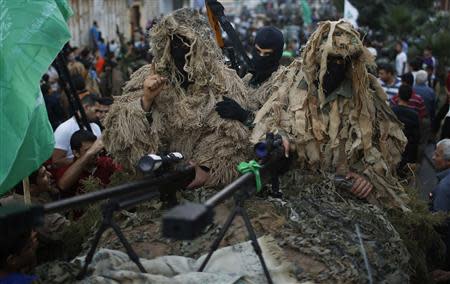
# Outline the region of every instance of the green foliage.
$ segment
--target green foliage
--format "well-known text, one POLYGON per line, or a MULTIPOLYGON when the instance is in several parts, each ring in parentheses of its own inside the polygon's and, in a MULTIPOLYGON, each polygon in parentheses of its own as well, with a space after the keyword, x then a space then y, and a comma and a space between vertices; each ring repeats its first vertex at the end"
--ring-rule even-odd
POLYGON ((389 31, 390 34, 395 36, 398 38, 404 38, 408 36, 415 28, 417 22, 422 16, 422 12, 412 14, 409 7, 405 5, 397 5, 390 8, 384 16, 382 16, 381 26, 385 31, 389 31))
MULTIPOLYGON (((368 27, 372 30, 387 35, 392 35, 398 37, 406 36, 413 32, 428 19, 426 17, 432 14, 433 2, 432 0, 397 0, 386 2, 388 1, 376 0, 371 1, 359 0, 349 0, 359 11, 358 25, 368 27)), ((343 13, 344 7, 344 0, 333 0, 333 2, 339 12, 343 13)))
POLYGON ((389 219, 400 235, 411 256, 410 259, 410 266, 413 272, 411 276, 411 283, 430 283, 429 272, 441 266, 444 261, 445 246, 439 234, 437 233, 436 228, 442 225, 446 216, 443 214, 433 214, 429 211, 426 203, 418 197, 416 193, 409 194, 411 199, 408 205, 412 211, 408 213, 404 213, 397 210, 392 210, 388 211, 388 215, 389 219))
POLYGON ((433 54, 439 61, 440 70, 437 70, 442 72, 445 67, 450 65, 450 54, 449 50, 450 46, 450 16, 447 12, 447 14, 440 14, 436 16, 422 25, 418 26, 415 31, 415 35, 421 39, 419 43, 420 48, 431 47, 433 50, 433 54))
MULTIPOLYGON (((387 41, 385 45, 389 45, 394 41, 400 39, 406 39, 410 45, 409 58, 422 55, 422 50, 429 45, 433 50, 433 55, 439 60, 439 67, 438 74, 443 74, 445 67, 450 66, 450 54, 449 50, 450 44, 450 14, 436 10, 433 6, 434 0, 395 0, 389 1, 375 0, 371 1, 359 0, 349 0, 359 10, 359 15, 358 22, 360 26, 367 27, 377 35, 381 36, 380 40, 387 41)), ((339 12, 342 14, 344 9, 344 0, 333 0, 333 2, 339 12)))

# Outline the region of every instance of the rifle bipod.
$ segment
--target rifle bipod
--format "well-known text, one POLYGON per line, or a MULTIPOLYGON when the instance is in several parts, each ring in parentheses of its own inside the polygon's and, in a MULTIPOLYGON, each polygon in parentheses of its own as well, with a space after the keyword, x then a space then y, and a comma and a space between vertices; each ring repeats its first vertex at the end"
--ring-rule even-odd
POLYGON ((261 248, 258 243, 255 232, 251 224, 249 217, 245 208, 244 203, 250 196, 247 191, 243 190, 238 192, 234 195, 235 205, 232 211, 229 215, 217 238, 214 241, 207 256, 203 262, 198 270, 199 272, 203 271, 212 255, 218 248, 221 242, 236 216, 239 215, 243 218, 252 246, 260 261, 265 275, 269 284, 273 284, 273 282, 265 262, 262 252, 261 248))
POLYGON ((126 238, 118 225, 113 220, 113 214, 117 211, 135 206, 144 201, 152 199, 159 196, 159 192, 150 192, 143 195, 138 195, 124 200, 112 199, 102 206, 102 215, 103 217, 102 222, 93 239, 91 247, 86 256, 83 268, 77 276, 77 280, 81 280, 85 277, 89 265, 92 261, 95 252, 101 237, 108 228, 112 228, 118 238, 124 247, 128 256, 129 256, 130 260, 134 262, 142 273, 146 273, 145 269, 141 264, 138 256, 126 238))

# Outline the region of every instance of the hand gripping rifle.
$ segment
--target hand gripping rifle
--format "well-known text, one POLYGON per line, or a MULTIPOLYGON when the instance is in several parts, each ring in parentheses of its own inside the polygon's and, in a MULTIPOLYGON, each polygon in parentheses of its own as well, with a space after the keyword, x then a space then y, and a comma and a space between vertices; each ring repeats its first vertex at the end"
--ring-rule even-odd
POLYGON ((208 200, 203 204, 189 203, 175 207, 168 212, 163 217, 163 236, 181 240, 190 240, 199 236, 209 224, 213 223, 214 208, 232 196, 234 196, 235 204, 234 208, 228 217, 217 238, 212 245, 208 255, 202 264, 198 271, 203 271, 212 255, 218 248, 221 241, 225 235, 236 215, 240 215, 244 221, 253 247, 260 261, 267 279, 268 283, 273 283, 265 262, 253 228, 243 203, 258 191, 262 187, 260 177, 272 183, 272 187, 278 187, 278 176, 284 172, 289 164, 289 160, 284 155, 284 151, 281 136, 268 133, 264 142, 258 143, 255 147, 256 154, 262 161, 262 166, 253 161, 247 164, 241 162, 240 167, 244 164, 248 166, 247 168, 258 168, 257 170, 249 171, 245 173, 208 200), (255 187, 255 177, 256 179, 256 190, 255 187))
MULTIPOLYGON (((138 267, 142 273, 146 272, 138 257, 116 223, 112 219, 114 212, 119 210, 132 208, 142 203, 158 197, 162 198, 167 196, 175 198, 176 191, 185 188, 195 177, 195 168, 190 165, 178 165, 175 170, 167 171, 168 167, 184 158, 180 153, 171 153, 165 156, 146 155, 138 162, 138 169, 146 175, 143 179, 81 195, 41 205, 33 205, 29 206, 16 204, 0 207, 0 231, 3 237, 13 237, 24 230, 43 225, 44 215, 84 206, 103 200, 109 199, 102 207, 103 220, 96 234, 91 247, 86 257, 83 269, 78 276, 79 279, 83 278, 92 259, 99 241, 103 233, 110 227, 112 228, 124 246, 129 257, 138 267)), ((174 204, 177 201, 170 201, 174 204)))

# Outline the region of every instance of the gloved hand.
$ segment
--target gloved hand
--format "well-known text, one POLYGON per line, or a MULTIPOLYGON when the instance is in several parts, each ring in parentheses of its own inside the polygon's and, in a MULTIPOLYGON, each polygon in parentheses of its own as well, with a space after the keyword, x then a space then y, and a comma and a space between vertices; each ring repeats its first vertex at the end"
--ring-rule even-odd
POLYGON ((223 101, 217 103, 215 109, 221 118, 228 119, 237 120, 243 123, 245 123, 247 120, 249 116, 250 112, 244 109, 234 100, 225 96, 223 96, 223 101))

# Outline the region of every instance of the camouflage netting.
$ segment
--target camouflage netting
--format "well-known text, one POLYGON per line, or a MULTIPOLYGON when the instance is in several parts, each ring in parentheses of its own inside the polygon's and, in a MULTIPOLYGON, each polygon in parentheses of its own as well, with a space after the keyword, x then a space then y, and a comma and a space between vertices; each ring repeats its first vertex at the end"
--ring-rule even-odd
POLYGON ((297 277, 302 280, 313 280, 318 282, 337 283, 368 283, 368 269, 365 264, 362 251, 363 246, 367 256, 374 283, 408 283, 411 271, 408 263, 409 259, 409 254, 400 237, 382 210, 376 206, 357 199, 348 192, 336 189, 330 177, 324 176, 310 175, 300 171, 293 171, 282 178, 283 190, 290 197, 288 203, 278 206, 290 220, 287 226, 290 231, 281 238, 285 244, 285 249, 290 248, 307 258, 311 258, 321 264, 309 268, 300 266, 297 277), (355 225, 359 226, 362 242, 361 246, 355 225), (294 188, 291 184, 300 185, 294 188))
MULTIPOLYGON (((293 171, 282 178, 282 190, 290 197, 289 202, 269 201, 256 197, 245 203, 257 235, 272 235, 282 249, 287 260, 295 265, 295 277, 300 281, 312 281, 316 283, 367 283, 367 269, 365 265, 358 236, 354 225, 359 224, 364 248, 367 254, 374 283, 408 283, 409 275, 413 273, 408 263, 409 255, 399 235, 388 220, 385 213, 377 207, 357 199, 347 192, 336 189, 328 176, 308 175, 300 171, 293 171), (300 185, 301 189, 290 187, 291 183, 300 185)), ((191 257, 197 257, 207 252, 233 206, 232 200, 216 208, 215 221, 200 237, 191 241, 177 241, 161 238, 161 204, 156 199, 138 207, 136 213, 123 212, 116 215, 116 219, 123 229, 125 235, 140 256, 149 259, 164 255, 179 255, 191 257)), ((246 240, 247 234, 243 220, 237 217, 232 226, 225 236, 222 247, 246 240)), ((104 235, 99 247, 124 250, 123 246, 110 229, 104 235)), ((191 201, 203 202, 214 192, 202 190, 182 193, 191 201)), ((86 252, 89 243, 83 245, 86 252)))
MULTIPOLYGON (((374 283, 408 283, 408 278, 413 283, 429 283, 428 272, 437 266, 430 265, 442 263, 442 253, 444 248, 432 226, 440 221, 429 213, 420 202, 409 203, 413 211, 405 214, 398 210, 392 210, 387 214, 377 207, 361 200, 342 190, 337 190, 327 175, 313 175, 307 172, 297 170, 289 173, 281 179, 282 189, 289 198, 286 204, 276 200, 269 201, 265 198, 254 197, 245 204, 257 235, 272 235, 282 249, 288 261, 294 264, 296 277, 300 281, 310 280, 316 283, 367 283, 367 269, 364 263, 359 241, 354 225, 359 224, 364 248, 368 256, 374 283), (389 222, 388 217, 396 229, 389 222), (432 255, 427 253, 433 251, 432 255)), ((205 230, 201 236, 191 241, 176 241, 163 238, 161 234, 161 218, 164 211, 160 202, 155 199, 138 206, 134 212, 121 211, 115 214, 115 220, 140 257, 150 259, 165 255, 177 255, 197 258, 207 252, 225 221, 233 205, 232 199, 218 206, 215 211, 215 222, 205 230)), ((82 256, 90 246, 95 232, 100 224, 100 214, 91 208, 68 233, 66 243, 72 252, 76 247, 82 256)), ((236 218, 232 226, 225 236, 222 246, 232 245, 248 239, 243 219, 236 218)), ((44 283, 66 283, 66 281, 49 281, 47 275, 56 273, 55 279, 64 279, 76 274, 73 266, 63 262, 66 276, 60 275, 59 264, 54 267, 50 264, 38 268, 38 275, 44 277, 44 283)), ((180 193, 187 201, 204 202, 215 193, 213 189, 200 189, 193 191, 185 191, 180 193)), ((107 230, 101 240, 98 248, 109 248, 124 251, 123 246, 111 230, 107 230)), ((131 179, 121 173, 115 176, 113 182, 118 184, 131 179)))
POLYGON ((359 35, 350 24, 344 21, 337 22, 322 22, 308 42, 300 60, 296 60, 283 72, 274 78, 273 93, 267 102, 257 114, 255 120, 256 125, 251 139, 254 144, 268 131, 280 132, 288 136, 297 155, 300 167, 307 169, 334 172, 345 174, 350 170, 366 175, 374 185, 376 189, 371 197, 373 202, 390 207, 395 206, 407 211, 402 188, 392 175, 398 162, 407 140, 402 131, 401 124, 386 104, 385 95, 375 78, 368 74, 366 67, 372 63, 371 58, 359 39, 359 35), (352 68, 348 68, 347 80, 351 81, 352 99, 340 97, 326 104, 321 84, 318 89, 314 83, 318 77, 320 83, 326 71, 328 55, 339 55, 350 60, 352 68))
POLYGON ((145 66, 135 72, 124 88, 124 96, 118 97, 105 121, 105 130, 103 136, 106 148, 112 153, 116 160, 129 170, 133 170, 135 164, 143 154, 165 151, 177 151, 183 153, 186 157, 210 168, 210 184, 215 184, 228 182, 237 175, 236 165, 246 158, 244 154, 248 148, 248 130, 238 122, 222 120, 215 111, 215 104, 225 96, 233 98, 243 106, 247 107, 245 86, 234 70, 226 67, 219 49, 214 42, 206 18, 194 10, 180 9, 164 17, 151 31, 151 50, 154 56, 155 69, 157 73, 167 77, 170 82, 167 87, 154 101, 151 111, 152 124, 149 123, 140 105, 140 98, 143 94, 143 82, 151 72, 151 66, 145 66), (192 82, 186 91, 180 86, 181 75, 176 67, 170 54, 170 41, 176 35, 180 35, 189 40, 190 50, 186 56, 187 60, 184 69, 192 82))

